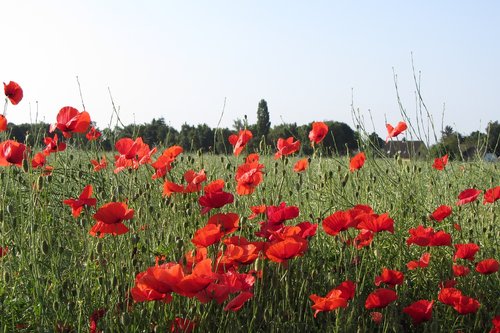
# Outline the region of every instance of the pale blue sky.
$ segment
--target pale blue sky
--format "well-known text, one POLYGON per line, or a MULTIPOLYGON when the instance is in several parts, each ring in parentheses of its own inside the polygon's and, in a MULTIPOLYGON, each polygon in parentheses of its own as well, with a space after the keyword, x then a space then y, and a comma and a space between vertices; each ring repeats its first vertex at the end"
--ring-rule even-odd
POLYGON ((185 122, 192 124, 205 123, 215 128, 225 97, 227 101, 222 126, 231 127, 233 120, 247 114, 250 122, 255 122, 257 105, 261 97, 268 101, 272 125, 283 121, 301 124, 321 120, 338 120, 353 126, 350 109, 352 89, 355 106, 367 117, 370 108, 378 133, 385 135, 385 117, 390 124, 401 120, 394 87, 393 70, 397 73, 402 100, 411 118, 415 117, 415 99, 411 65, 411 51, 417 70, 422 70, 422 94, 440 130, 443 104, 446 104, 444 123, 465 134, 484 129, 489 120, 499 120, 500 108, 500 1, 277 1, 124 1, 2 0, 0 6, 1 51, 0 56, 0 81, 14 80, 24 88, 25 98, 17 107, 10 106, 6 117, 14 123, 29 122, 30 101, 34 118, 35 101, 39 101, 39 119, 52 124, 60 107, 70 105, 82 109, 75 76, 79 76, 87 109, 101 128, 108 124, 112 111, 107 88, 111 89, 122 119, 126 123, 143 123, 162 116, 177 129, 185 122))

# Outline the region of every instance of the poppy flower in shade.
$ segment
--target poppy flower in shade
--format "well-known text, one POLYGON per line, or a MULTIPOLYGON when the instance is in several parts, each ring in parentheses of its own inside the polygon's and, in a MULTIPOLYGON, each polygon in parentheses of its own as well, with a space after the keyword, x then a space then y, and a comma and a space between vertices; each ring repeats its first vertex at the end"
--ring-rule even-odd
POLYGON ((417 268, 424 268, 428 266, 430 259, 430 253, 427 252, 423 254, 418 261, 411 261, 407 264, 407 268, 410 270, 413 270, 417 268))
POLYGON ((90 161, 93 166, 94 166, 93 171, 96 172, 97 172, 106 168, 107 168, 107 160, 105 156, 102 156, 101 160, 100 161, 96 160, 92 160, 90 161))
POLYGON ((403 312, 411 316, 413 324, 417 325, 425 321, 431 320, 434 301, 422 300, 418 300, 420 301, 415 302, 408 306, 403 309, 403 312))
POLYGON ((318 144, 325 138, 328 133, 328 126, 323 122, 313 122, 312 125, 312 129, 309 133, 309 138, 311 142, 311 145, 318 144))
POLYGON ((354 239, 353 241, 353 245, 358 249, 368 246, 371 244, 374 238, 374 233, 368 230, 364 229, 362 229, 354 239))
POLYGON ((478 273, 487 275, 488 274, 492 274, 498 271, 499 271, 499 262, 493 258, 489 258, 481 261, 477 263, 475 268, 478 273))
POLYGON ((496 315, 492 320, 493 327, 492 328, 490 332, 491 333, 500 333, 500 315, 496 315))
POLYGON ((1 114, 0 115, 0 132, 6 131, 7 129, 7 120, 5 116, 1 114))
POLYGON ((483 204, 489 203, 493 203, 498 200, 500 199, 500 186, 497 186, 493 188, 487 190, 484 195, 484 199, 483 204))
POLYGON ((467 296, 461 295, 458 299, 453 305, 453 308, 460 314, 464 315, 477 312, 480 306, 480 304, 476 299, 467 296))
POLYGON ((90 116, 88 112, 84 111, 80 112, 76 109, 69 106, 67 106, 60 109, 56 119, 58 122, 50 126, 50 132, 54 132, 56 128, 60 130, 63 134, 65 138, 70 138, 72 133, 82 133, 86 132, 90 124, 90 116))
POLYGON ((370 315, 372 322, 373 322, 378 325, 379 324, 381 323, 383 318, 383 314, 381 312, 373 311, 375 312, 371 312, 370 315))
POLYGON ((361 152, 357 154, 350 160, 350 165, 349 167, 351 172, 354 172, 355 170, 359 170, 364 164, 366 160, 366 156, 365 156, 364 152, 361 152))
POLYGON ((388 133, 386 140, 387 143, 389 139, 395 137, 400 134, 407 129, 407 125, 405 122, 401 121, 394 127, 390 124, 386 124, 386 128, 388 133))
POLYGON ((83 209, 84 206, 95 206, 97 201, 96 202, 96 198, 91 198, 92 193, 93 189, 91 185, 87 185, 83 190, 78 199, 67 199, 62 202, 72 208, 72 213, 73 217, 78 217, 83 209))
POLYGON ((365 304, 365 308, 369 310, 376 308, 383 308, 395 301, 398 297, 395 291, 390 289, 380 288, 368 295, 365 304))
POLYGON ((459 194, 458 199, 459 199, 456 204, 458 206, 466 204, 475 201, 479 195, 482 191, 481 190, 470 188, 472 189, 467 189, 463 191, 459 194))
POLYGON ((233 147, 233 155, 238 156, 245 147, 248 142, 252 139, 253 135, 251 131, 249 130, 240 130, 237 136, 234 134, 230 135, 228 140, 233 147))
POLYGON ((277 148, 278 150, 275 154, 274 159, 278 159, 284 156, 290 155, 296 152, 300 149, 300 141, 298 140, 294 142, 294 138, 292 137, 286 138, 288 139, 279 138, 277 142, 277 148))
POLYGON ((293 170, 295 172, 302 172, 307 170, 309 166, 309 162, 307 158, 306 158, 298 160, 294 165, 293 170))
POLYGON ((7 140, 0 143, 0 166, 6 166, 15 165, 20 167, 25 156, 26 146, 23 144, 13 140, 7 140))
POLYGON ((452 266, 453 274, 456 277, 466 276, 470 273, 470 269, 468 267, 460 265, 454 265, 452 266))
POLYGON ((208 224, 201 228, 196 231, 192 240, 192 243, 198 247, 207 247, 214 244, 219 242, 223 235, 221 231, 221 225, 212 224, 208 224))
POLYGON ((478 252, 480 248, 477 244, 473 243, 468 243, 464 244, 455 244, 454 246, 456 250, 456 251, 453 258, 454 262, 457 258, 473 261, 474 261, 474 257, 477 252, 478 252))
POLYGON ((396 270, 392 270, 385 268, 383 268, 380 276, 375 277, 375 285, 378 286, 382 283, 388 284, 389 286, 393 287, 396 285, 400 285, 403 283, 404 275, 402 272, 396 270))
POLYGON ((436 221, 440 222, 450 215, 452 213, 452 209, 450 206, 442 205, 435 210, 434 211, 430 216, 431 219, 436 221))
POLYGON ((65 150, 67 146, 64 142, 60 142, 56 133, 53 138, 49 137, 45 137, 44 139, 44 143, 46 146, 43 151, 43 153, 47 156, 48 156, 52 153, 60 152, 65 150))
POLYGON ((129 209, 126 203, 118 202, 111 202, 101 206, 93 216, 96 221, 97 221, 88 233, 93 236, 99 236, 101 239, 106 234, 118 235, 126 233, 129 229, 123 224, 123 220, 131 220, 134 216, 134 209, 129 209))
POLYGON ((256 162, 249 163, 245 163, 239 166, 236 172, 235 178, 237 182, 237 193, 240 195, 249 195, 253 193, 255 189, 263 180, 263 174, 262 170, 265 166, 263 164, 259 164, 257 160, 256 162))
POLYGON ((196 326, 196 322, 183 318, 176 317, 172 322, 170 328, 170 332, 173 333, 190 333, 194 330, 196 326))
POLYGON ((39 168, 43 167, 46 163, 46 156, 41 152, 40 152, 36 154, 35 155, 31 161, 31 164, 33 168, 39 168))
POLYGON ((281 202, 279 206, 267 206, 266 214, 268 222, 274 224, 278 224, 283 222, 289 220, 293 219, 299 216, 299 208, 295 206, 287 206, 285 202, 281 202))
POLYGON ((461 291, 452 287, 441 288, 438 294, 438 300, 442 303, 444 304, 453 306, 458 300, 462 295, 461 291))
POLYGON ((86 134, 86 138, 90 141, 97 140, 102 135, 100 131, 98 131, 95 127, 91 127, 89 131, 86 134))
POLYGON ((223 191, 224 184, 224 180, 216 180, 205 186, 204 190, 205 194, 198 199, 199 204, 202 207, 201 214, 204 214, 215 208, 220 208, 226 205, 234 202, 234 198, 233 194, 223 191))
POLYGON ((444 170, 444 169, 448 162, 448 156, 447 154, 443 156, 435 159, 433 164, 432 167, 437 170, 444 170))
POLYGON ((91 314, 91 315, 89 319, 89 329, 90 333, 94 333, 101 332, 97 330, 97 322, 106 314, 107 310, 103 308, 96 310, 91 314))
POLYGON ((3 83, 4 85, 4 90, 5 96, 9 99, 12 104, 12 105, 16 105, 22 100, 23 96, 23 91, 21 87, 16 82, 12 81, 11 81, 7 84, 3 83))
POLYGON ((7 255, 8 251, 8 247, 7 246, 5 247, 1 247, 0 245, 0 258, 6 255, 7 255))
POLYGON ((252 219, 256 217, 261 214, 264 214, 266 211, 267 206, 264 204, 256 206, 251 206, 250 208, 252 212, 252 213, 249 217, 248 215, 248 219, 252 219))
POLYGON ((234 298, 225 306, 224 311, 231 311, 235 312, 240 310, 244 304, 246 302, 253 297, 253 293, 247 291, 243 291, 238 295, 234 298))

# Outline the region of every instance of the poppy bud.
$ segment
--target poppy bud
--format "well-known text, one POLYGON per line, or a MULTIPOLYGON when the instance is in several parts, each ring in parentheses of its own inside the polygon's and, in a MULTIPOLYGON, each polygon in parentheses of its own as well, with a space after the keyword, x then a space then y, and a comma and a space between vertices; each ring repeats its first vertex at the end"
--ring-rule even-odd
POLYGON ((28 159, 23 159, 23 162, 22 167, 24 172, 28 172, 29 168, 29 164, 27 160, 28 159))
POLYGON ((49 249, 48 243, 44 240, 42 243, 42 253, 46 255, 48 253, 49 249))

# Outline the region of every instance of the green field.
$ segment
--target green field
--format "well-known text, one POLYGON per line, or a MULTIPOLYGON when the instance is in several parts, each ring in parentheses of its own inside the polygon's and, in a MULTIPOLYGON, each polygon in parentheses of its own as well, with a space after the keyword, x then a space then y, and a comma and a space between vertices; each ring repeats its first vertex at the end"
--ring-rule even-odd
MULTIPOLYGON (((484 191, 500 184, 499 165, 480 161, 468 163, 450 162, 443 171, 432 169, 432 162, 368 157, 364 166, 359 171, 349 172, 349 158, 311 157, 309 169, 299 174, 291 170, 299 157, 284 157, 278 160, 262 155, 263 181, 251 195, 237 195, 235 173, 246 157, 179 154, 167 176, 167 180, 180 184, 186 170, 205 170, 207 179, 202 186, 220 178, 225 181, 224 191, 234 194, 234 202, 202 215, 198 199, 204 192, 174 193, 169 197, 162 195, 163 179, 151 180, 154 169, 147 164, 115 174, 111 155, 106 169, 95 173, 90 161, 103 155, 97 148, 86 153, 70 148, 46 158, 54 169, 51 176, 45 176, 25 162, 23 167, 0 167, 0 246, 9 250, 0 260, 0 332, 71 332, 88 331, 92 314, 99 309, 107 310, 97 321, 97 328, 105 332, 168 332, 175 317, 195 321, 197 332, 309 332, 400 332, 407 331, 444 332, 483 332, 491 330, 493 317, 500 314, 500 277, 498 272, 486 276, 475 271, 475 264, 486 258, 499 259, 500 244, 498 222, 499 202, 483 204, 484 191), (250 290, 254 295, 237 311, 225 311, 226 304, 238 293, 232 293, 220 304, 213 300, 203 305, 197 298, 173 293, 169 303, 159 301, 135 302, 131 294, 137 274, 153 266, 157 257, 163 262, 179 262, 187 251, 195 249, 192 239, 196 230, 205 226, 211 215, 231 212, 239 215, 239 228, 230 236, 245 236, 249 241, 266 240, 255 235, 266 214, 250 219, 250 207, 258 205, 277 206, 282 202, 300 209, 299 216, 284 223, 290 226, 306 221, 319 225, 314 236, 307 237, 307 250, 282 264, 269 260, 263 252, 250 265, 239 265, 238 272, 259 271, 250 290), (377 214, 387 213, 394 221, 394 233, 383 231, 375 234, 372 244, 359 249, 348 242, 360 232, 352 227, 334 236, 326 234, 321 222, 337 211, 350 209, 359 204, 370 205, 377 214), (96 221, 93 217, 98 208, 110 202, 125 202, 134 212, 134 219, 123 221, 130 231, 121 235, 105 235, 101 238, 90 236, 89 231, 96 221), (444 231, 451 235, 453 245, 473 242, 481 247, 473 260, 454 259, 454 246, 429 246, 407 245, 409 230, 420 225, 444 231), (440 283, 454 278, 452 264, 467 266, 471 272, 465 276, 455 277, 457 290, 481 303, 477 311, 461 315, 454 308, 439 301, 440 283), (374 282, 384 267, 404 273, 404 281, 393 288, 398 296, 397 300, 380 309, 366 310, 365 305, 368 295, 378 288, 374 282), (323 296, 346 279, 356 283, 356 290, 346 307, 314 315, 310 294, 323 296), (86 185, 91 185, 98 205, 85 208, 76 219, 64 200, 78 197, 86 185), (434 301, 431 320, 415 325, 403 309, 418 300, 434 301), (456 207, 459 192, 474 187, 483 191, 476 201, 456 207), (429 216, 439 205, 450 205, 454 211, 442 222, 432 221, 429 216), (431 255, 428 267, 409 270, 405 264, 419 258, 426 251, 431 255), (380 312, 383 316, 379 324, 373 321, 371 312, 380 312)), ((214 262, 226 245, 218 242, 208 247, 207 256, 214 262)))

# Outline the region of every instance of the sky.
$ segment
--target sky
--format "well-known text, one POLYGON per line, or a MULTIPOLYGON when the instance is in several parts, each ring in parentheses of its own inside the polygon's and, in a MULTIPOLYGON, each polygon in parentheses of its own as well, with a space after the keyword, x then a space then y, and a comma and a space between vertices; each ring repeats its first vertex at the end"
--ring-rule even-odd
POLYGON ((179 130, 183 123, 217 126, 224 108, 220 126, 231 128, 234 120, 247 115, 249 123, 255 123, 258 103, 262 99, 267 100, 272 125, 295 122, 299 125, 316 121, 331 120, 345 122, 354 128, 351 105, 360 113, 368 131, 376 131, 385 138, 385 122, 395 124, 402 119, 395 86, 397 81, 401 104, 413 122, 419 109, 416 99, 412 60, 424 100, 438 131, 447 124, 464 135, 477 130, 484 131, 489 120, 500 120, 500 46, 498 35, 500 28, 500 1, 435 1, 295 1, 291 0, 219 1, 136 1, 0 0, 0 81, 20 83, 24 91, 24 100, 17 106, 8 105, 7 119, 16 124, 35 120, 54 123, 58 110, 67 105, 83 110, 76 77, 80 83, 85 107, 99 127, 108 127, 113 111, 110 90, 123 124, 148 123, 154 118, 163 117, 167 123, 179 130))

